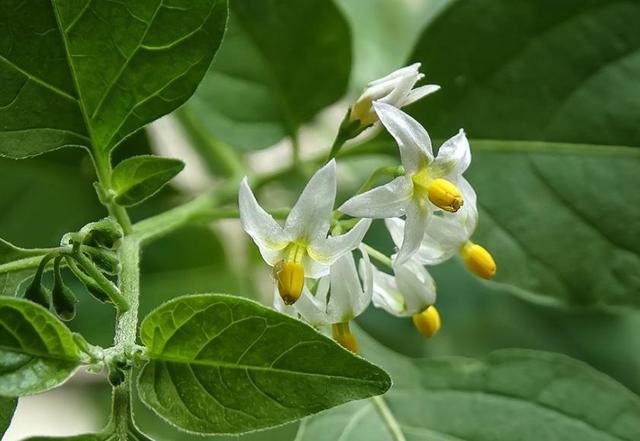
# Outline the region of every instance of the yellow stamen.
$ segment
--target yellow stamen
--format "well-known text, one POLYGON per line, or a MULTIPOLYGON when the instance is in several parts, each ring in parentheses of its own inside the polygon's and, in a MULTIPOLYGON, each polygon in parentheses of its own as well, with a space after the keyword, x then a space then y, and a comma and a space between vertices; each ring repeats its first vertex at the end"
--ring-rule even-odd
POLYGON ((451 212, 455 212, 459 210, 463 204, 463 198, 458 188, 450 182, 442 178, 438 178, 430 182, 428 189, 428 198, 433 204, 444 210, 451 212))
POLYGON ((341 323, 337 323, 332 325, 332 335, 335 340, 341 345, 348 350, 354 353, 358 353, 359 349, 356 337, 351 333, 348 322, 343 322, 341 323))
POLYGON ((302 265, 298 263, 289 261, 284 261, 276 266, 275 271, 278 284, 278 291, 284 303, 288 305, 294 304, 301 295, 304 284, 304 270, 302 265))
POLYGON ((496 273, 496 264, 492 256, 485 248, 468 240, 462 248, 460 252, 462 258, 467 269, 474 274, 485 279, 491 279, 496 273))
POLYGON ((432 305, 421 312, 413 315, 412 319, 415 327, 424 337, 430 338, 434 336, 439 330, 441 326, 441 319, 439 313, 435 307, 432 305))

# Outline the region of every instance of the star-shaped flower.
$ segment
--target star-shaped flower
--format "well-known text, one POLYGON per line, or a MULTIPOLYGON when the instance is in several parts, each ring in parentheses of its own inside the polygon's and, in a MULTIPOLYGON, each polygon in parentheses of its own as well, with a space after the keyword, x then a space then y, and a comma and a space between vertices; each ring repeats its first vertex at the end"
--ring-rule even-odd
POLYGON ((386 103, 374 102, 374 107, 383 124, 395 139, 399 146, 401 159, 405 174, 384 185, 355 196, 344 203, 338 210, 355 217, 376 218, 385 218, 405 216, 406 220, 402 244, 397 259, 399 264, 406 262, 419 247, 424 235, 425 227, 429 214, 437 208, 450 212, 456 212, 463 204, 465 195, 456 187, 462 178, 462 174, 470 165, 471 155, 468 141, 463 130, 442 145, 434 159, 431 141, 426 131, 418 122, 402 111, 386 103))
POLYGON ((239 193, 240 218, 244 230, 251 236, 258 247, 264 260, 273 267, 280 295, 286 304, 292 304, 298 299, 303 289, 305 277, 318 278, 328 274, 330 266, 338 259, 358 246, 370 225, 370 220, 361 220, 348 232, 339 236, 328 236, 336 193, 336 161, 332 160, 314 174, 291 210, 282 228, 258 203, 245 177, 241 183, 239 193))

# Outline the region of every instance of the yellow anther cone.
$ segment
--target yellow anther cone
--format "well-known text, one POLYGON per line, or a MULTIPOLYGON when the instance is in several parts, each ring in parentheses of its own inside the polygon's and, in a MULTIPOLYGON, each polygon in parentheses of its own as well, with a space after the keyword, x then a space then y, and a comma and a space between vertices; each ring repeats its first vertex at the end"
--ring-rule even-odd
POLYGON ((342 323, 337 323, 332 325, 332 335, 334 339, 342 346, 350 351, 354 353, 358 353, 359 349, 356 337, 351 333, 348 322, 344 322, 342 323))
POLYGON ((479 277, 486 279, 492 278, 496 273, 497 267, 492 255, 483 247, 474 243, 469 241, 462 247, 461 254, 465 265, 468 270, 479 277))
POLYGON ((299 263, 288 261, 284 261, 276 266, 275 272, 278 284, 278 290, 283 302, 287 305, 293 305, 298 299, 302 292, 304 284, 304 271, 303 266, 299 263))
POLYGON ((412 318, 414 325, 419 332, 425 337, 430 338, 438 332, 441 326, 441 319, 439 313, 435 307, 432 305, 421 312, 413 315, 412 318))
POLYGON ((433 204, 444 210, 451 212, 455 212, 459 210, 463 204, 463 198, 459 189, 452 183, 444 179, 438 178, 431 182, 428 187, 428 198, 433 204))

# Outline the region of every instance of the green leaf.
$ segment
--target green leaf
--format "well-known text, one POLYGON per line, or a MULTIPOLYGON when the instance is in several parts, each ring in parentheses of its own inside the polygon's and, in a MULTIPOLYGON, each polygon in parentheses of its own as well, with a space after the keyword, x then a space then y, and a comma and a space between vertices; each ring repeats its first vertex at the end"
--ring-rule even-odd
MULTIPOLYGON (((494 441, 562 441, 572 439, 584 441, 633 441, 640 438, 640 398, 615 381, 581 362, 559 354, 527 350, 512 349, 496 351, 481 359, 454 357, 415 359, 404 357, 375 343, 365 336, 358 336, 363 343, 363 352, 372 359, 383 362, 394 380, 394 386, 383 398, 389 410, 387 421, 394 420, 407 440, 416 441, 446 440, 467 441, 489 440, 494 441)), ((369 400, 351 403, 304 420, 295 441, 392 441, 400 439, 391 435, 388 423, 383 419, 379 402, 369 400)))
POLYGON ((126 206, 136 205, 154 195, 184 168, 185 164, 181 160, 150 155, 142 155, 128 158, 121 162, 113 169, 112 178, 112 185, 117 194, 115 200, 118 204, 126 206))
POLYGON ((17 398, 12 398, 0 397, 0 437, 3 437, 8 428, 10 424, 17 405, 17 398))
POLYGON ((555 1, 499 0, 478 0, 467 2, 452 2, 423 33, 410 60, 422 62, 431 81, 444 87, 441 91, 416 105, 415 113, 436 138, 450 137, 462 126, 475 138, 527 140, 542 140, 591 144, 640 146, 640 132, 637 128, 637 116, 640 110, 640 29, 636 24, 640 19, 640 4, 634 1, 580 0, 555 1))
POLYGON ((6 297, 1 297, 0 302, 0 396, 20 396, 38 393, 51 389, 63 383, 76 369, 81 363, 79 350, 70 331, 54 316, 42 307, 26 300, 6 297))
POLYGON ((0 296, 11 296, 15 295, 21 283, 34 274, 43 257, 47 254, 48 250, 44 249, 28 249, 18 247, 0 238, 0 296))
POLYGON ((475 155, 468 177, 479 194, 480 217, 479 230, 473 238, 491 250, 499 267, 495 280, 509 291, 541 303, 581 306, 629 306, 640 309, 640 224, 634 220, 640 219, 640 173, 640 156, 635 149, 604 147, 489 141, 472 141, 475 155))
POLYGON ((229 27, 223 45, 212 66, 192 100, 185 106, 192 116, 199 116, 209 135, 235 148, 246 151, 270 146, 285 137, 294 135, 300 125, 308 121, 322 109, 342 96, 348 84, 351 61, 351 43, 349 29, 346 22, 332 1, 322 0, 265 0, 257 2, 252 0, 236 0, 231 3, 229 27))
POLYGON ((238 433, 279 425, 351 400, 384 393, 391 384, 384 371, 345 350, 307 325, 249 300, 223 295, 196 295, 176 299, 159 307, 144 320, 141 327, 141 337, 151 359, 139 375, 138 390, 143 402, 167 421, 187 431, 202 433, 238 433))
POLYGON ((226 21, 227 0, 177 1, 145 0, 125 3, 60 0, 36 0, 27 2, 6 0, 0 12, 0 76, 3 86, 0 92, 0 154, 14 158, 20 158, 39 154, 65 146, 91 146, 103 155, 125 138, 149 122, 175 109, 189 98, 204 74, 221 40, 226 21))

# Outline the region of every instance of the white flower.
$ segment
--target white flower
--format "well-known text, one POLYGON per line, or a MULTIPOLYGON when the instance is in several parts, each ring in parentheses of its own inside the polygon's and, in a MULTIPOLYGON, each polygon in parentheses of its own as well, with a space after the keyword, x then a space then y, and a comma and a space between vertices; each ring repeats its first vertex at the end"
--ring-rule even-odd
POLYGON ((423 311, 436 302, 436 287, 433 279, 424 267, 418 262, 413 259, 403 264, 398 264, 395 260, 393 266, 394 276, 383 272, 374 267, 373 272, 373 302, 376 307, 381 308, 393 315, 400 317, 412 316, 423 311))
POLYGON ((392 256, 394 276, 390 275, 373 268, 373 302, 376 307, 381 308, 393 315, 400 317, 406 317, 411 316, 415 326, 421 334, 427 337, 431 337, 437 333, 441 326, 440 316, 434 305, 436 298, 436 288, 434 280, 422 265, 413 259, 403 264, 398 264, 396 259, 392 256))
POLYGON ((465 196, 457 187, 462 178, 462 174, 470 165, 471 155, 468 141, 463 130, 442 145, 434 159, 430 138, 426 131, 418 122, 402 111, 390 105, 376 102, 374 106, 382 122, 395 139, 399 146, 401 159, 405 174, 384 185, 355 196, 347 201, 340 207, 340 211, 355 217, 384 218, 406 216, 406 221, 403 240, 398 256, 398 264, 405 263, 419 247, 423 237, 427 219, 435 207, 451 212, 457 211, 463 204, 465 196))
POLYGON ((330 274, 320 279, 314 294, 305 287, 302 296, 294 307, 306 321, 315 326, 329 325, 346 322, 355 318, 365 310, 371 301, 373 288, 372 267, 368 254, 361 246, 359 250, 362 255, 360 262, 362 279, 359 275, 353 253, 348 253, 339 258, 330 268, 330 274))
MULTIPOLYGON (((448 260, 460 251, 476 229, 478 218, 478 213, 476 205, 476 194, 472 187, 464 178, 459 178, 458 185, 461 191, 465 196, 465 203, 458 212, 454 213, 443 211, 430 216, 426 222, 424 236, 417 251, 411 258, 425 265, 436 265, 448 260)), ((385 224, 396 247, 401 247, 404 235, 405 221, 398 218, 387 218, 385 224)))
POLYGON ((332 160, 314 174, 306 186, 287 218, 283 229, 258 203, 250 188, 246 176, 241 183, 239 193, 240 218, 244 230, 252 237, 265 261, 274 268, 280 294, 286 304, 294 303, 298 298, 303 288, 305 277, 318 278, 328 274, 330 266, 340 257, 358 246, 370 225, 370 221, 358 222, 348 233, 338 236, 328 236, 336 192, 336 162, 332 160))
POLYGON ((279 311, 295 317, 301 316, 304 320, 316 327, 325 326, 331 326, 333 338, 344 347, 354 353, 358 353, 358 345, 356 337, 351 332, 349 328, 349 322, 365 311, 371 301, 373 289, 372 266, 364 247, 360 246, 359 250, 362 255, 360 262, 360 278, 352 252, 348 253, 339 258, 330 268, 330 274, 320 278, 315 289, 315 294, 305 286, 299 300, 293 305, 286 305, 278 294, 274 292, 274 308, 279 311))
MULTIPOLYGON (((477 276, 487 279, 492 278, 496 272, 496 264, 490 253, 484 247, 469 241, 478 224, 478 213, 476 203, 476 195, 473 189, 465 179, 461 178, 458 183, 462 192, 465 196, 465 205, 455 214, 444 212, 432 216, 427 220, 424 237, 417 251, 412 258, 423 264, 430 265, 437 265, 460 253, 467 268, 477 276)), ((403 239, 405 222, 397 218, 390 218, 384 220, 395 245, 399 247, 403 239)))
POLYGON ((414 89, 415 84, 425 76, 419 72, 420 63, 416 63, 409 66, 397 70, 382 78, 369 83, 350 111, 349 120, 354 121, 359 120, 362 126, 367 126, 377 121, 378 117, 372 106, 372 102, 376 101, 386 103, 394 106, 398 108, 408 105, 440 89, 439 85, 425 85, 414 89))

